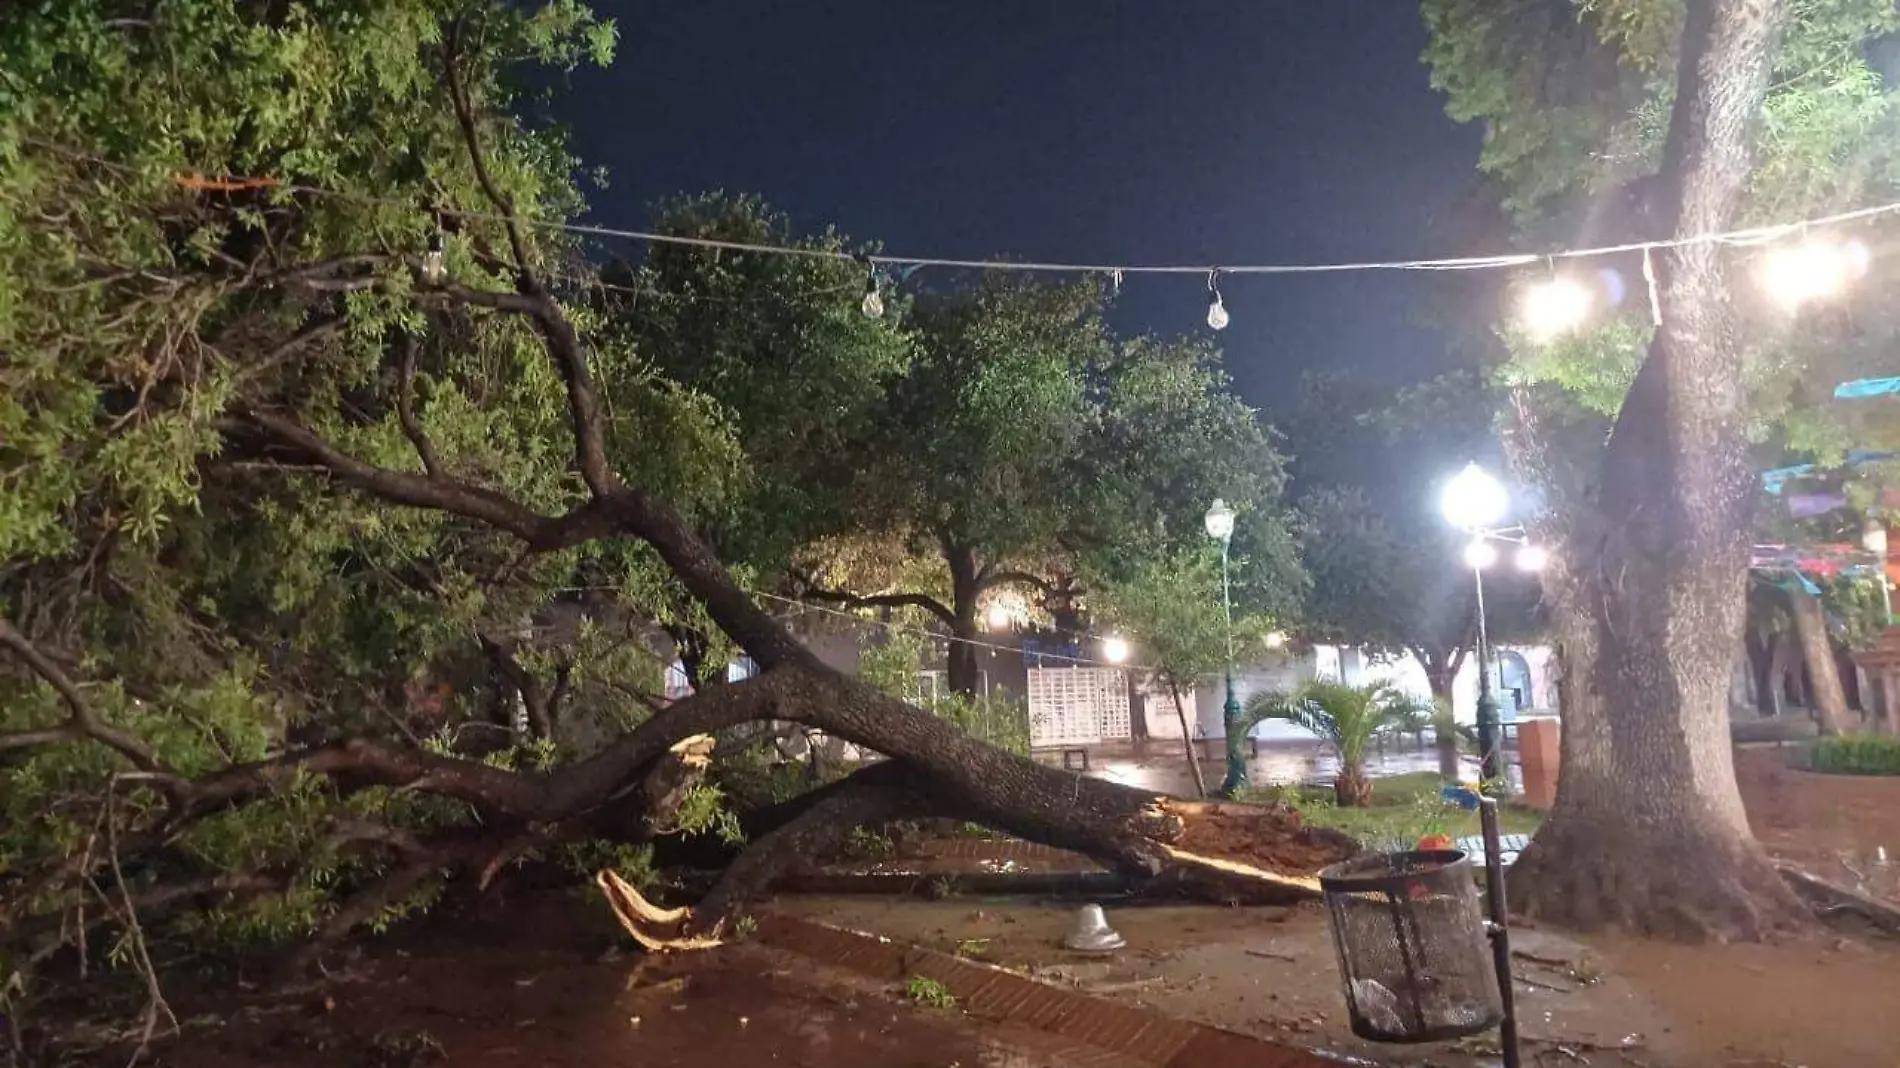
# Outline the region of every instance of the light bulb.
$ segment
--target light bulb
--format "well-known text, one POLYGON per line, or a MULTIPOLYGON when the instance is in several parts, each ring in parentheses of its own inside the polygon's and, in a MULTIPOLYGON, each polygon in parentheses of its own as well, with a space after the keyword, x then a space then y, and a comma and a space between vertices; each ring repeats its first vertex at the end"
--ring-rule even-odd
POLYGON ((441 283, 446 276, 446 266, 442 235, 438 231, 431 238, 421 264, 421 272, 425 281, 432 285, 441 283))
POLYGON ((1116 664, 1124 663, 1130 652, 1128 641, 1117 636, 1112 636, 1105 639, 1102 644, 1103 656, 1109 663, 1116 664))
POLYGON ((1771 251, 1763 260, 1759 278, 1767 293, 1787 310, 1792 311, 1806 303, 1835 296, 1852 280, 1866 274, 1871 256, 1862 243, 1811 239, 1771 251))
POLYGON ((861 310, 864 316, 871 319, 880 319, 884 313, 884 304, 874 283, 867 290, 861 303, 861 310))
POLYGON ((986 620, 989 629, 993 631, 1000 631, 1006 629, 1011 621, 1011 613, 1006 605, 997 602, 988 609, 986 620))
POLYGON ((1219 293, 1215 292, 1211 296, 1206 319, 1208 326, 1217 331, 1225 329, 1228 325, 1230 320, 1229 314, 1225 308, 1219 293))
POLYGON ((1498 555, 1497 548, 1486 539, 1478 538, 1468 543, 1463 552, 1463 558, 1466 565, 1476 570, 1483 570, 1496 563, 1498 555))
POLYGON ((1529 572, 1541 571, 1546 565, 1548 561, 1547 551, 1541 546, 1527 543, 1519 548, 1515 557, 1515 564, 1521 570, 1529 572))
POLYGON ((1563 278, 1552 278, 1531 286, 1524 292, 1521 308, 1523 325, 1535 340, 1547 341, 1561 334, 1573 331, 1582 326, 1590 313, 1592 301, 1590 292, 1574 280, 1563 278))

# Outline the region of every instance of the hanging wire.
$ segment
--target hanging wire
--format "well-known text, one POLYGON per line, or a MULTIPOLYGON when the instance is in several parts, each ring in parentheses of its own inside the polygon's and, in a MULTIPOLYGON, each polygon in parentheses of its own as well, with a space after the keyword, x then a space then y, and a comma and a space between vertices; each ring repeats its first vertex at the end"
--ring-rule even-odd
MULTIPOLYGON (((844 250, 725 240, 532 218, 515 219, 520 225, 581 235, 705 249, 847 261, 866 260, 873 264, 1024 272, 1104 274, 1112 278, 1134 274, 1202 274, 1216 269, 1226 274, 1300 274, 1387 271, 1458 271, 1520 267, 1544 260, 1588 258, 1706 244, 1749 246, 1764 244, 1812 227, 1835 226, 1900 213, 1900 200, 1814 218, 1663 239, 1570 249, 1547 253, 1510 253, 1482 256, 1305 263, 1251 264, 1215 268, 1205 264, 1125 264, 1049 261, 1026 261, 862 254, 844 250)), ((266 178, 210 178, 180 175, 175 181, 190 188, 277 189, 292 193, 401 207, 414 206, 407 201, 266 178)), ((496 212, 470 209, 456 212, 460 217, 500 222, 508 220, 496 212)))

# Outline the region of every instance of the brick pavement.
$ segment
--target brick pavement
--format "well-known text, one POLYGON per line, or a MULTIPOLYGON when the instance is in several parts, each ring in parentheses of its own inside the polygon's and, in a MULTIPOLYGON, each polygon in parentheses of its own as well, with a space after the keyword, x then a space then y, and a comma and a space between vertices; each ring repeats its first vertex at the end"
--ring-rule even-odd
POLYGON ((1105 1068, 1340 1068, 1341 1063, 1310 1051, 1167 1016, 1154 1011, 1043 983, 1005 969, 870 935, 770 913, 761 917, 756 937, 769 946, 877 980, 896 983, 918 975, 940 982, 970 1016, 1008 1026, 1013 1033, 1029 1030, 1047 1037, 1044 1052, 1061 1064, 1105 1068))

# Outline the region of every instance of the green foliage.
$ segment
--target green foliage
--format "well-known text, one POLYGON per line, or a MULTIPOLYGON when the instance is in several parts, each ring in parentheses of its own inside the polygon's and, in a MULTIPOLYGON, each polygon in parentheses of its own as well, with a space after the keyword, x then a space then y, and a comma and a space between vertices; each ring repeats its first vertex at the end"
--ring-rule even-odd
MULTIPOLYGON (((1456 839, 1474 836, 1481 832, 1479 815, 1445 803, 1439 795, 1443 782, 1435 773, 1421 772, 1376 779, 1377 791, 1366 806, 1339 806, 1330 788, 1286 786, 1252 790, 1246 799, 1260 803, 1288 805, 1299 813, 1303 824, 1337 830, 1355 837, 1369 850, 1397 850, 1413 848, 1421 837, 1437 834, 1456 839)), ((1500 831, 1505 834, 1533 834, 1542 823, 1542 814, 1525 806, 1500 804, 1500 831)))
MULTIPOLYGON (((365 461, 409 472, 422 466, 392 398, 403 352, 413 343, 415 419, 452 475, 552 511, 579 499, 561 438, 567 398, 530 324, 417 292, 410 265, 443 220, 447 266, 458 284, 507 292, 514 274, 495 254, 508 246, 442 87, 450 26, 459 26, 457 83, 469 93, 488 177, 527 223, 529 264, 556 279, 571 249, 537 222, 566 219, 580 204, 560 142, 513 117, 514 86, 610 54, 615 32, 578 4, 389 0, 272 6, 181 0, 120 21, 98 5, 54 0, 0 19, 0 449, 0 612, 60 660, 100 719, 142 740, 166 766, 193 777, 346 734, 435 737, 443 749, 526 770, 547 770, 587 743, 548 737, 496 751, 508 718, 476 637, 517 634, 575 584, 630 586, 658 572, 653 560, 574 550, 517 561, 518 546, 467 523, 346 494, 241 428, 246 413, 280 412, 365 461), (192 176, 255 178, 285 184, 202 189, 192 176)), ((126 861, 134 894, 177 883, 256 874, 261 890, 210 898, 208 908, 144 916, 149 936, 188 935, 193 949, 304 936, 396 865, 387 842, 358 832, 371 823, 393 836, 475 826, 470 807, 409 790, 351 789, 308 775, 166 831, 164 848, 126 861)), ((57 918, 90 893, 79 879, 38 880, 52 863, 103 852, 108 824, 119 842, 139 842, 165 815, 157 791, 116 753, 91 743, 8 749, 0 762, 0 892, 11 917, 57 918)), ((617 686, 651 673, 624 634, 569 617, 512 649, 516 660, 622 730, 644 716, 644 705, 617 686)), ((722 454, 702 399, 654 382, 630 352, 602 348, 599 373, 619 388, 612 400, 674 431, 643 451, 643 462, 719 484, 693 461, 722 454)), ((0 730, 49 729, 67 716, 49 688, 10 658, 0 663, 0 730)), ((430 878, 372 919, 377 930, 434 900, 443 882, 430 878)), ((619 623, 638 603, 599 609, 619 623)))
POLYGON ((917 630, 890 630, 879 643, 860 649, 859 675, 888 694, 910 702, 933 715, 951 722, 968 734, 1011 752, 1027 755, 1029 748, 1027 703, 1002 693, 969 696, 950 692, 923 693, 920 686, 925 640, 917 630))
MULTIPOLYGON (((1682 0, 1429 0, 1422 6, 1431 40, 1424 57, 1454 119, 1482 123, 1487 134, 1479 168, 1494 179, 1523 244, 1534 249, 1576 243, 1579 233, 1609 241, 1655 239, 1656 183, 1675 87, 1682 0)), ((1883 0, 1793 0, 1775 56, 1740 225, 1788 222, 1892 200, 1900 193, 1900 108, 1890 60, 1900 12, 1883 0)), ((1746 426, 1767 467, 1789 455, 1834 465, 1848 447, 1881 447, 1900 430, 1890 405, 1832 401, 1833 386, 1852 377, 1893 374, 1897 323, 1870 279, 1832 306, 1788 315, 1758 289, 1759 251, 1745 248, 1732 256, 1736 304, 1746 323, 1744 380, 1752 398, 1746 426)), ((1566 406, 1601 417, 1616 415, 1647 349, 1651 326, 1638 262, 1626 257, 1576 266, 1576 277, 1592 283, 1599 268, 1618 272, 1627 297, 1616 307, 1600 300, 1598 321, 1576 336, 1538 343, 1504 327, 1509 359, 1500 376, 1510 386, 1556 388, 1528 393, 1543 417, 1566 406)), ((1878 248, 1878 234, 1855 233, 1878 248)))
POLYGON ((937 980, 919 975, 913 975, 906 981, 906 996, 914 1002, 934 1008, 947 1010, 956 1009, 957 1000, 944 984, 937 980))
MULTIPOLYGON (((1219 549, 1204 542, 1199 546, 1181 549, 1138 565, 1119 577, 1105 575, 1094 581, 1093 604, 1097 627, 1126 636, 1133 647, 1132 659, 1146 668, 1151 683, 1181 694, 1190 694, 1199 679, 1220 673, 1229 661, 1230 629, 1223 605, 1219 549)), ((1271 625, 1264 617, 1243 615, 1233 621, 1230 646, 1240 663, 1255 663, 1271 655, 1265 641, 1271 625)))
MULTIPOLYGON (((856 508, 854 467, 836 462, 874 440, 873 422, 890 392, 912 364, 915 338, 903 328, 903 306, 895 300, 883 320, 868 320, 857 308, 865 280, 862 266, 820 257, 763 256, 660 245, 637 270, 610 269, 603 298, 613 335, 643 355, 671 386, 705 396, 711 418, 732 441, 731 486, 713 523, 728 563, 752 560, 781 571, 798 547, 850 528, 856 508)), ((832 231, 808 239, 795 233, 787 220, 757 199, 710 194, 662 203, 656 225, 661 232, 694 238, 797 247, 820 251, 849 252, 848 240, 832 231)), ((639 429, 623 443, 631 454, 643 450, 652 430, 632 422, 639 429)))
POLYGON ((1824 773, 1887 776, 1900 776, 1900 740, 1890 736, 1865 734, 1848 734, 1816 740, 1807 752, 1808 768, 1813 771, 1824 773))

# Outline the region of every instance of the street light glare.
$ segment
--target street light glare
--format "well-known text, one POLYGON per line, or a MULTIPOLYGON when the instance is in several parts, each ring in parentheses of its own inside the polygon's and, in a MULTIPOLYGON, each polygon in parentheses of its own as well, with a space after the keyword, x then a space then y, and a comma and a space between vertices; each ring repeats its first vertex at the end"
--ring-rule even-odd
POLYGON ((1123 638, 1116 636, 1111 636, 1103 640, 1102 646, 1103 656, 1110 664, 1121 664, 1127 660, 1130 650, 1128 642, 1123 638))
POLYGON ((1542 546, 1527 544, 1519 548, 1515 557, 1516 566, 1521 570, 1529 572, 1541 571, 1548 562, 1548 553, 1542 546))
POLYGON ((1012 618, 1012 614, 1008 606, 1000 602, 995 602, 988 608, 986 620, 988 627, 991 631, 1002 631, 1010 625, 1012 618))
POLYGON ((1457 528, 1472 531, 1495 525, 1503 518, 1509 504, 1508 493, 1500 482, 1475 463, 1471 463, 1445 486, 1442 506, 1445 517, 1457 528))
POLYGON ((1525 290, 1520 308, 1525 329, 1537 340, 1546 341, 1581 327, 1588 318, 1592 303, 1591 293, 1576 281, 1565 278, 1553 278, 1532 285, 1525 290))
POLYGON ((1497 563, 1498 552, 1495 546, 1485 539, 1477 537, 1465 547, 1463 554, 1464 562, 1473 569, 1481 571, 1497 563))
POLYGON ((1223 499, 1216 498, 1209 508, 1204 518, 1205 529, 1209 536, 1217 541, 1226 542, 1231 538, 1234 528, 1235 515, 1223 499))

